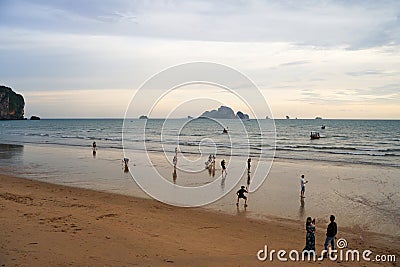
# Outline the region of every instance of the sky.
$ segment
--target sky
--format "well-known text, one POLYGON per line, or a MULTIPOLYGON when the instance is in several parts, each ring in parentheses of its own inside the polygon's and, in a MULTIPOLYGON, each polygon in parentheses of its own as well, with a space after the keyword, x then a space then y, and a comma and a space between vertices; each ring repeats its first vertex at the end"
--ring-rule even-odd
MULTIPOLYGON (((400 119, 400 1, 349 1, 345 0, 297 1, 214 1, 210 0, 164 1, 133 1, 129 0, 103 1, 86 0, 78 1, 43 0, 32 1, 0 0, 0 84, 8 86, 25 97, 25 116, 37 115, 44 118, 123 118, 133 96, 148 79, 169 67, 190 62, 212 62, 225 65, 244 74, 259 88, 264 98, 250 104, 260 118, 268 114, 276 118, 290 117, 311 118, 318 116, 326 118, 400 119)), ((179 107, 174 105, 176 94, 166 95, 155 110, 154 117, 199 115, 205 110, 216 108, 221 104, 228 104, 236 111, 240 109, 249 112, 242 101, 217 87, 204 89, 195 86, 180 89, 180 93, 197 103, 197 99, 209 99, 204 105, 188 104, 179 107)), ((132 116, 149 113, 139 105, 132 116)), ((145 88, 151 90, 165 91, 170 88, 145 88)))

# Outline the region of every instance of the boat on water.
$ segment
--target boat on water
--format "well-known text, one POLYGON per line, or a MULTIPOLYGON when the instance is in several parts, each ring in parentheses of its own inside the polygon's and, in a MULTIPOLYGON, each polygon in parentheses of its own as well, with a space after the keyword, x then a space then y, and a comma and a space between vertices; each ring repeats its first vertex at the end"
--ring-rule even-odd
POLYGON ((325 127, 327 126, 323 125, 322 124, 321 129, 325 129, 325 127))
POLYGON ((319 139, 320 137, 320 136, 319 132, 311 132, 310 137, 312 139, 319 139))

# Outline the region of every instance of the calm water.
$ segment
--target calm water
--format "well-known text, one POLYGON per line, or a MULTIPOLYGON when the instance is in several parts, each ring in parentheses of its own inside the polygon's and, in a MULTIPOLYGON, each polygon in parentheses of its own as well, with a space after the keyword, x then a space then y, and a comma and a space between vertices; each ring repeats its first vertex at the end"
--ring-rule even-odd
MULTIPOLYGON (((396 120, 275 120, 276 132, 276 144, 274 141, 274 125, 272 120, 252 120, 244 122, 245 132, 241 130, 237 120, 224 120, 220 123, 205 119, 188 121, 184 120, 134 120, 126 120, 126 130, 129 134, 125 141, 126 148, 141 150, 144 138, 146 142, 146 149, 150 151, 172 150, 178 145, 181 152, 199 154, 199 145, 208 152, 220 155, 246 155, 248 151, 253 156, 264 158, 273 157, 274 145, 276 145, 275 158, 341 162, 361 164, 375 164, 387 166, 400 167, 400 121, 396 120), (321 138, 317 140, 310 140, 309 135, 311 130, 320 132, 321 138), (220 134, 223 126, 229 127, 230 131, 229 136, 220 134), (145 126, 147 132, 143 138, 142 132, 145 126), (326 129, 321 129, 321 125, 326 125, 326 129)), ((117 119, 54 119, 35 121, 0 121, 0 143, 13 144, 53 144, 67 146, 89 147, 94 140, 101 149, 122 149, 122 130, 123 120, 117 119)))

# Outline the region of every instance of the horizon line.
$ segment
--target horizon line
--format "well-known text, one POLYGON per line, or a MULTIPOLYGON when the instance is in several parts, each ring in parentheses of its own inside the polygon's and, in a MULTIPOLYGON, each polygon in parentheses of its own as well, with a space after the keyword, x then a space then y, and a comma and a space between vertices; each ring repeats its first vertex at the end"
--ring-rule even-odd
MULTIPOLYGON (((248 120, 291 120, 289 121, 296 120, 350 120, 400 120, 400 118, 323 118, 319 119, 313 118, 292 118, 288 119, 284 118, 251 118, 248 120)), ((41 120, 62 119, 96 119, 118 119, 122 120, 127 119, 131 119, 129 120, 136 119, 138 120, 141 118, 137 117, 131 118, 113 117, 40 117, 41 120)), ((153 120, 180 119, 184 119, 188 120, 188 118, 186 117, 163 118, 161 117, 155 117, 153 118, 146 118, 149 120, 153 120)), ((209 118, 207 117, 194 117, 190 119, 194 119, 203 118, 209 118)), ((231 120, 233 119, 216 118, 212 118, 215 119, 231 120)), ((23 119, 18 119, 21 120, 30 120, 29 118, 25 118, 23 119)), ((146 120, 147 119, 140 119, 142 120, 146 120)), ((7 120, 1 120, 4 121, 9 121, 7 120)))

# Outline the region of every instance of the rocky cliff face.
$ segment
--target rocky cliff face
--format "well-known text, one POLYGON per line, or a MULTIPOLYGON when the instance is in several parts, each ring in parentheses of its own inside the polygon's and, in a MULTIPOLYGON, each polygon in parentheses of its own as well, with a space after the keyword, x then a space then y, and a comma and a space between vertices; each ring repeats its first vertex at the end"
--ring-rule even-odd
POLYGON ((25 104, 23 96, 15 93, 11 88, 4 86, 0 86, 0 118, 1 120, 5 120, 24 119, 24 106, 25 104))
POLYGON ((245 120, 249 120, 249 115, 244 113, 240 111, 238 111, 236 115, 239 119, 245 120))

